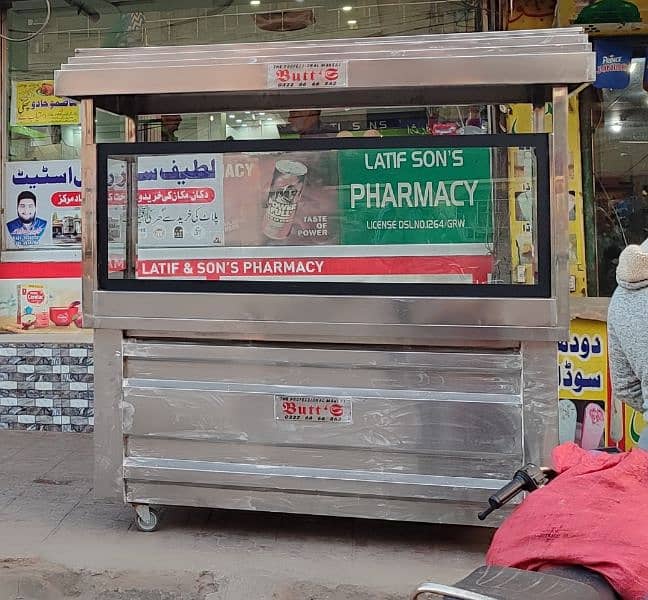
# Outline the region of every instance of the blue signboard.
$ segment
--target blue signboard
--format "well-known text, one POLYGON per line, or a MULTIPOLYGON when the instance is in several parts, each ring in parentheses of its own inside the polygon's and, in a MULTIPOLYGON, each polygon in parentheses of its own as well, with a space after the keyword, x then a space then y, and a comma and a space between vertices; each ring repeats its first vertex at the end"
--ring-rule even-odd
POLYGON ((601 40, 595 42, 596 58, 596 80, 594 84, 595 88, 616 89, 623 89, 629 86, 630 80, 630 65, 632 57, 632 51, 630 47, 606 40, 601 40))

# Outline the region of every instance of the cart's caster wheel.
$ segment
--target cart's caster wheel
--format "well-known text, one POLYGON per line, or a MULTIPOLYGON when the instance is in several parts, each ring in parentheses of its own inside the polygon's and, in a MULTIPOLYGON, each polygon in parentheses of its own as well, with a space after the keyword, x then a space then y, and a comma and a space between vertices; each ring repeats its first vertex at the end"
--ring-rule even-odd
POLYGON ((136 508, 136 526, 139 531, 147 533, 157 531, 160 523, 160 514, 158 510, 145 506, 140 506, 136 508))

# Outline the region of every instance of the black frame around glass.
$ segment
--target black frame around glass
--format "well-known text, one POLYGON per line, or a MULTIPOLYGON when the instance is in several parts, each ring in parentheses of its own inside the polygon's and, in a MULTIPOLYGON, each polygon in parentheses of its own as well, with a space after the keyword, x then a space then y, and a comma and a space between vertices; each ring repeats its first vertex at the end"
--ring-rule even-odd
POLYGON ((396 137, 374 138, 334 138, 196 142, 110 143, 97 145, 97 260, 99 289, 112 291, 245 293, 256 294, 337 295, 404 297, 512 297, 547 298, 551 296, 550 194, 549 143, 547 134, 500 134, 496 135, 396 137), (325 150, 397 148, 435 148, 440 147, 535 148, 537 163, 537 228, 536 232, 538 280, 535 284, 476 284, 398 283, 255 281, 219 281, 171 279, 113 279, 108 277, 108 209, 107 166, 109 156, 128 156, 213 153, 218 154, 249 152, 291 152, 325 150))

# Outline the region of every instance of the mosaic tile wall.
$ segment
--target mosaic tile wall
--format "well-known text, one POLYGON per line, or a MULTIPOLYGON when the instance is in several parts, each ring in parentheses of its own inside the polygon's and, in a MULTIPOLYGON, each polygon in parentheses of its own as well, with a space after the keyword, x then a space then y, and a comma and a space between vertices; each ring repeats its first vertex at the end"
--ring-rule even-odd
POLYGON ((75 432, 89 432, 93 430, 94 421, 93 390, 93 360, 91 344, 64 344, 10 343, 0 345, 0 429, 12 429, 75 432))

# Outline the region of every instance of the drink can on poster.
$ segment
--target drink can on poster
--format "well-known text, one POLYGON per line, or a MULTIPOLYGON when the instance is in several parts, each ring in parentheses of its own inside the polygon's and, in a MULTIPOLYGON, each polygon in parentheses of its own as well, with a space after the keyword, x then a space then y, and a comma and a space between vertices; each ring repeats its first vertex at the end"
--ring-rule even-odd
POLYGON ((276 163, 272 181, 268 196, 262 227, 263 234, 268 238, 274 240, 284 240, 289 236, 294 222, 297 209, 302 197, 307 172, 307 168, 303 163, 287 160, 281 160, 276 163))

